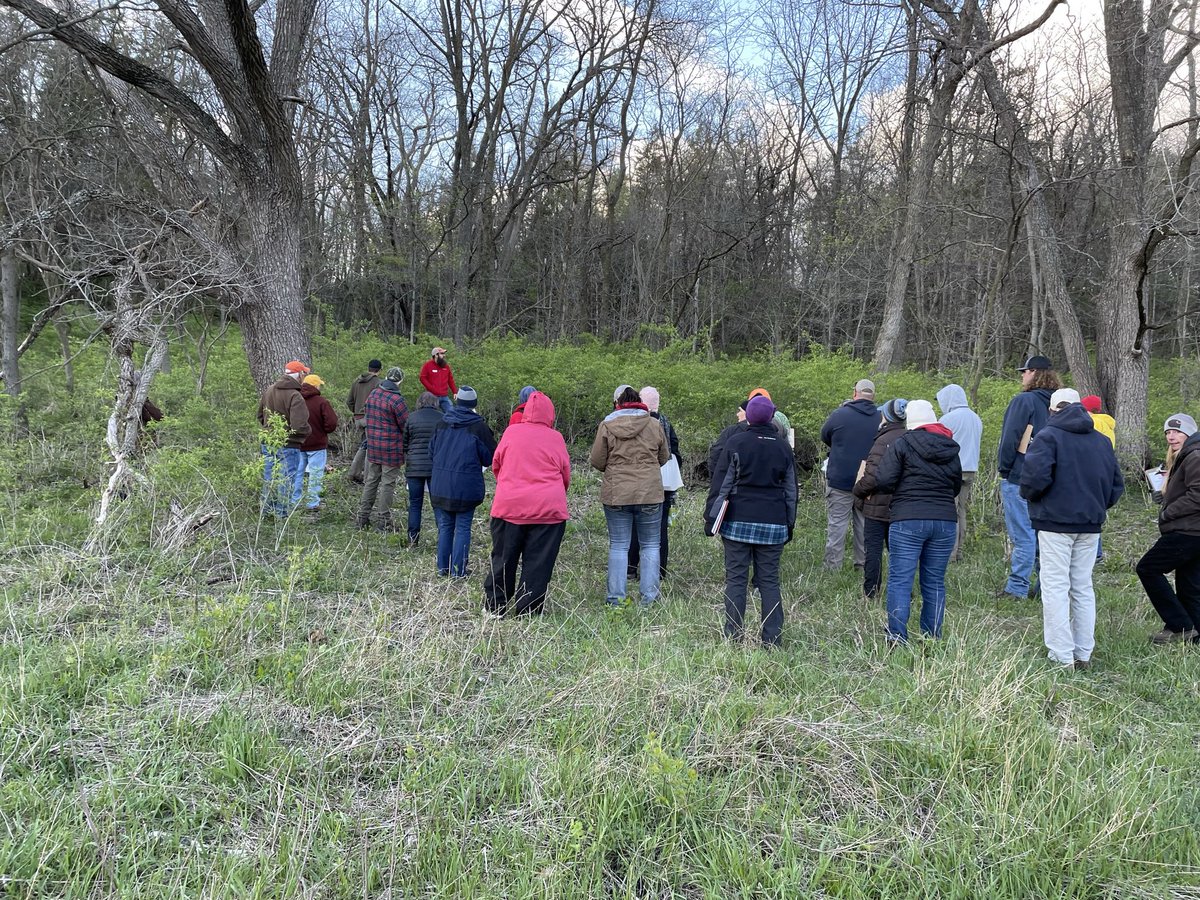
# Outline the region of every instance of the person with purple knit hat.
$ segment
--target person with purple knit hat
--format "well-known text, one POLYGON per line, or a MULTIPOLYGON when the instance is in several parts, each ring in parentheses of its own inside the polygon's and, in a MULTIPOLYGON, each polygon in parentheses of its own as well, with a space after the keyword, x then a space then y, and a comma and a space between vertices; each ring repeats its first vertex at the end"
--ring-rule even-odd
POLYGON ((722 486, 706 515, 706 532, 722 536, 726 573, 724 633, 730 640, 742 640, 750 567, 754 567, 753 583, 759 590, 761 605, 761 641, 767 649, 780 646, 784 614, 779 572, 784 545, 791 540, 796 520, 797 486, 793 454, 786 440, 781 438, 773 423, 775 408, 770 399, 759 396, 748 401, 746 412, 747 429, 734 435, 723 448, 712 478, 722 486))

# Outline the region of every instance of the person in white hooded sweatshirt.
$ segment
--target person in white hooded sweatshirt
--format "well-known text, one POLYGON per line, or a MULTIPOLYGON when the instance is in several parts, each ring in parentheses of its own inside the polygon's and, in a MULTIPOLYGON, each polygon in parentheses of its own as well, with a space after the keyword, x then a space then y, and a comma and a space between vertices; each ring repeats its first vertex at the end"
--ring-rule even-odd
POLYGON ((960 462, 962 469, 962 488, 956 498, 957 518, 956 542, 951 557, 951 561, 960 561, 966 536, 967 512, 969 508, 972 489, 978 468, 982 433, 982 420, 969 406, 964 389, 959 384, 948 384, 935 395, 942 416, 939 422, 950 430, 956 443, 960 446, 960 462))

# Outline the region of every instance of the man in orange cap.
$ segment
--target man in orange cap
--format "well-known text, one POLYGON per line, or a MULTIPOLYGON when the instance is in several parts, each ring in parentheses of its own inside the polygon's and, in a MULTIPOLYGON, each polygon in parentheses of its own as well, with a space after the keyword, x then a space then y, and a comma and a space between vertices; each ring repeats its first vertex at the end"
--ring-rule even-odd
POLYGON ((269 428, 272 418, 281 418, 287 426, 288 432, 284 445, 277 449, 268 447, 265 441, 260 444, 264 462, 264 484, 262 498, 262 512, 284 517, 300 500, 302 484, 301 446, 311 430, 308 409, 301 391, 301 379, 311 371, 305 364, 295 359, 286 363, 282 377, 267 388, 262 395, 258 410, 258 421, 264 429, 269 428))
POLYGON ((449 412, 452 408, 450 396, 456 392, 457 388, 452 371, 446 360, 446 349, 441 347, 433 347, 431 353, 431 359, 425 362, 419 373, 419 380, 423 387, 437 398, 440 407, 444 413, 449 412))

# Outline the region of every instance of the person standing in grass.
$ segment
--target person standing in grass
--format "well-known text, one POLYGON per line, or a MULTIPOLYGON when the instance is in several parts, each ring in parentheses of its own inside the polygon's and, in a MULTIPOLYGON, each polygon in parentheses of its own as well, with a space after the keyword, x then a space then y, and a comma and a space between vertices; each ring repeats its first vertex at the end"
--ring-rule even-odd
MULTIPOLYGON (((718 531, 723 541, 726 574, 724 634, 734 642, 742 639, 750 569, 754 568, 753 583, 759 590, 761 605, 761 641, 766 648, 780 647, 784 613, 779 577, 783 546, 792 539, 797 509, 797 486, 793 454, 787 441, 781 438, 773 421, 775 407, 769 399, 759 396, 747 402, 747 429, 732 437, 723 450, 713 476, 720 485, 719 500, 729 499, 718 531)), ((720 509, 708 509, 708 531, 712 529, 720 509)))
POLYGON ((963 481, 958 446, 947 427, 938 423, 931 404, 924 400, 911 400, 906 407, 906 434, 894 442, 884 454, 876 473, 875 493, 891 493, 887 595, 887 634, 890 641, 906 644, 914 577, 919 572, 922 601, 920 628, 925 637, 940 638, 946 603, 945 573, 955 540, 957 520, 955 499, 963 481))
POLYGON ((349 474, 350 479, 357 483, 363 483, 366 463, 365 410, 366 400, 381 381, 380 374, 382 363, 377 359, 372 359, 368 364, 368 371, 358 377, 352 385, 347 398, 347 404, 352 416, 350 440, 350 452, 354 453, 349 474))
POLYGON ((408 510, 407 532, 410 547, 418 546, 422 520, 422 510, 432 474, 432 463, 429 448, 433 433, 444 418, 436 397, 428 391, 423 391, 418 398, 417 407, 406 419, 403 436, 406 482, 409 503, 408 510))
POLYGON ((998 452, 998 468, 1001 479, 1001 496, 1007 534, 1012 547, 1009 577, 997 593, 998 598, 1026 599, 1030 593, 1037 556, 1037 538, 1030 520, 1027 503, 1020 494, 1020 480, 1028 445, 1048 420, 1050 395, 1062 385, 1050 359, 1044 356, 1035 355, 1029 357, 1018 371, 1021 377, 1022 390, 1009 402, 1002 424, 998 452))
MULTIPOLYGON (((659 411, 661 397, 658 389, 652 386, 646 386, 639 393, 651 416, 659 421, 667 437, 669 449, 677 468, 681 459, 678 437, 673 426, 664 414, 659 411)), ((668 488, 664 477, 664 500, 662 505, 660 527, 660 578, 666 578, 669 550, 669 524, 678 486, 674 485, 668 488)), ((631 534, 629 556, 628 577, 632 579, 640 577, 640 547, 635 529, 631 534)))
POLYGON ((450 398, 457 390, 452 370, 446 360, 446 349, 441 347, 433 347, 431 353, 431 359, 425 362, 419 373, 419 380, 424 388, 438 398, 439 405, 444 413, 448 413, 452 408, 450 398))
POLYGON ((328 435, 336 430, 339 420, 332 406, 320 391, 325 381, 315 374, 305 375, 300 387, 309 413, 310 433, 301 445, 303 456, 303 474, 308 483, 304 494, 306 508, 312 512, 321 509, 322 482, 327 463, 328 435))
POLYGON ((535 390, 523 402, 522 421, 505 430, 491 462, 497 485, 491 511, 492 550, 489 571, 485 581, 485 612, 493 616, 503 616, 512 602, 515 614, 541 614, 568 518, 567 493, 570 482, 570 461, 564 438, 554 427, 555 409, 549 397, 535 390), (522 569, 519 584, 517 578, 518 565, 522 569))
POLYGON ((1158 645, 1188 642, 1200 643, 1200 451, 1200 438, 1195 420, 1190 415, 1179 413, 1167 418, 1164 428, 1169 447, 1159 520, 1160 537, 1137 564, 1137 574, 1147 595, 1164 624, 1164 628, 1150 636, 1151 642, 1158 645), (1174 590, 1165 574, 1175 571, 1174 590))
POLYGON ((262 512, 284 517, 300 500, 302 487, 302 452, 300 448, 311 429, 308 410, 301 392, 301 379, 310 372, 309 368, 297 359, 286 364, 282 377, 266 389, 261 397, 257 415, 260 425, 265 429, 269 429, 272 416, 282 418, 288 429, 284 445, 276 450, 264 443, 260 445, 264 466, 264 484, 262 496, 262 512))
POLYGON ((843 563, 847 530, 853 530, 853 564, 860 567, 865 565, 864 520, 861 510, 855 510, 852 490, 861 464, 871 449, 879 426, 878 410, 874 402, 875 384, 867 379, 860 379, 854 386, 852 399, 846 401, 828 417, 821 430, 820 438, 829 449, 826 471, 827 534, 823 563, 825 570, 839 570, 843 563))
POLYGON ((959 384, 948 384, 938 392, 935 399, 942 412, 940 423, 951 431, 953 438, 960 448, 960 462, 963 472, 963 487, 955 499, 958 514, 955 546, 950 561, 957 561, 961 559, 967 533, 967 518, 973 486, 978 469, 983 426, 980 417, 969 407, 964 389, 959 384))
POLYGON ((1108 512, 1124 492, 1124 483, 1112 445, 1097 429, 1074 389, 1059 389, 1050 397, 1050 417, 1026 453, 1020 481, 1020 494, 1027 501, 1031 522, 1038 535, 1045 646, 1052 661, 1067 668, 1088 669, 1094 646, 1095 600, 1092 577, 1099 534, 1108 512))
POLYGON ((374 517, 378 530, 385 532, 395 531, 391 511, 395 486, 404 463, 403 432, 408 414, 407 405, 399 389, 405 375, 400 367, 394 366, 388 369, 386 376, 368 397, 365 406, 365 422, 367 445, 367 465, 365 482, 356 520, 357 528, 367 528, 374 517))
POLYGON ((510 416, 508 424, 510 426, 524 422, 523 416, 526 404, 529 398, 536 389, 533 385, 527 385, 520 390, 518 397, 518 403, 510 416))
POLYGON ((429 491, 438 531, 436 566, 438 575, 462 578, 470 574, 468 566, 472 523, 475 510, 485 497, 486 490, 482 470, 492 465, 496 443, 491 429, 477 411, 478 396, 474 388, 464 385, 456 394, 456 404, 436 427, 429 446, 432 468, 429 491))
POLYGON ((620 385, 614 393, 614 411, 603 420, 598 429, 590 453, 590 465, 603 473, 601 493, 609 539, 606 600, 611 605, 623 605, 627 595, 629 549, 632 532, 637 531, 640 547, 640 605, 646 609, 658 599, 660 587, 660 566, 659 553, 662 503, 664 496, 660 467, 670 458, 669 444, 664 429, 649 413, 639 394, 631 385, 620 385))
POLYGON ((907 399, 898 398, 887 401, 881 408, 881 421, 877 435, 863 466, 862 474, 855 483, 853 490, 856 506, 864 516, 865 561, 863 570, 864 582, 864 597, 872 599, 878 595, 882 580, 883 551, 887 545, 887 534, 890 523, 890 509, 892 494, 875 493, 876 474, 879 464, 888 448, 906 432, 906 418, 907 399))
MULTIPOLYGON (((1115 421, 1113 417, 1102 412, 1102 399, 1097 395, 1089 395, 1081 398, 1081 403, 1092 419, 1095 430, 1102 434, 1109 439, 1111 445, 1115 448, 1115 421)), ((1097 538, 1097 558, 1098 562, 1103 559, 1102 538, 1097 538)))

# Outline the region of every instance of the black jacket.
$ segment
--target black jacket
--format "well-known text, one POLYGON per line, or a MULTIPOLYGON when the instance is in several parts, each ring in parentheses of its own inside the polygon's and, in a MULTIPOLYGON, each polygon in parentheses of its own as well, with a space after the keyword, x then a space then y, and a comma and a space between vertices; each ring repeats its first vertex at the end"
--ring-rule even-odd
POLYGON ((406 463, 406 477, 419 478, 429 478, 432 474, 432 463, 429 447, 434 431, 443 420, 443 411, 436 407, 424 407, 411 412, 407 418, 403 434, 403 445, 406 463))
POLYGON ((959 445, 951 438, 940 432, 945 426, 930 426, 909 431, 887 449, 876 472, 876 493, 893 493, 890 509, 892 522, 912 520, 957 521, 955 499, 962 486, 962 472, 959 457, 959 445))
POLYGON ((1020 477, 1020 494, 1027 500, 1031 524, 1039 531, 1075 534, 1100 532, 1108 511, 1124 492, 1124 483, 1112 445, 1106 436, 1094 429, 1092 418, 1081 404, 1071 404, 1051 415, 1028 447, 1020 477))
MULTIPOLYGON (((793 454, 787 442, 779 437, 778 431, 771 422, 760 425, 750 425, 727 441, 713 473, 713 483, 720 488, 736 458, 736 475, 729 498, 730 503, 724 520, 787 525, 790 534, 796 520, 797 486, 793 454)), ((717 509, 707 509, 706 514, 706 532, 710 531, 717 509)))
POLYGON ((1166 485, 1159 517, 1159 528, 1162 533, 1176 533, 1200 535, 1200 451, 1200 432, 1188 438, 1178 452, 1166 485))
POLYGON ((865 461, 863 476, 856 481, 853 490, 855 497, 855 506, 862 511, 865 517, 876 521, 890 522, 891 493, 876 493, 876 474, 880 463, 887 449, 905 433, 905 422, 883 422, 865 461))
POLYGON ((1020 484, 1025 455, 1018 449, 1026 428, 1032 426, 1031 437, 1036 436, 1049 418, 1050 390, 1040 388, 1019 393, 1010 401, 1003 419, 998 450, 998 469, 1001 476, 1014 484, 1020 484))
POLYGON ((849 492, 853 488, 860 464, 868 455, 880 423, 880 415, 874 401, 859 399, 845 402, 828 417, 821 430, 821 440, 830 448, 826 473, 827 482, 831 488, 849 492))

